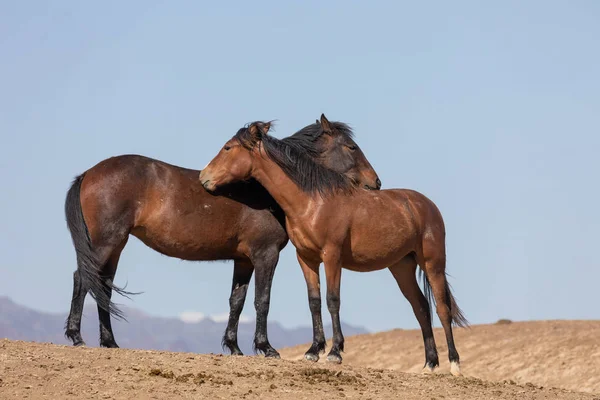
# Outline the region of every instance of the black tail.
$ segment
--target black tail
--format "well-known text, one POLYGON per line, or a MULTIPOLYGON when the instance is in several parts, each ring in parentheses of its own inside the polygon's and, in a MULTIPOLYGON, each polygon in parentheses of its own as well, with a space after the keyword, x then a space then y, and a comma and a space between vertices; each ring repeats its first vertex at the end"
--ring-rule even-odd
MULTIPOLYGON (((460 327, 468 327, 469 323, 462 311, 458 306, 454 297, 451 291, 451 287, 446 279, 446 291, 447 301, 450 305, 450 309, 452 320, 454 325, 460 327)), ((428 301, 429 305, 429 310, 430 316, 432 311, 432 305, 435 305, 435 299, 433 295, 429 281, 426 275, 423 270, 419 268, 419 275, 423 283, 425 296, 428 301)))
POLYGON ((124 314, 111 300, 106 290, 109 287, 116 292, 126 297, 136 293, 131 293, 110 283, 106 283, 101 274, 102 267, 92 246, 91 240, 88 229, 83 216, 80 200, 80 194, 81 184, 85 173, 75 178, 67 194, 65 204, 65 211, 67 223, 76 252, 78 269, 82 285, 87 288, 94 299, 101 308, 107 311, 116 318, 124 320, 124 314))

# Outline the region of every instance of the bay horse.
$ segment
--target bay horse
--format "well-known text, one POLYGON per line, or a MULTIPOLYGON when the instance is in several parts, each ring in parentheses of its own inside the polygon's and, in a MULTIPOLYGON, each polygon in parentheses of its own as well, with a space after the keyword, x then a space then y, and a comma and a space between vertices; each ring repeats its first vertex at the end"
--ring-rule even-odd
MULTIPOLYGON (((255 289, 256 329, 253 348, 269 357, 279 357, 278 353, 270 344, 266 335, 271 285, 280 252, 288 242, 283 213, 271 196, 256 182, 231 185, 218 196, 208 193, 198 181, 199 170, 186 169, 139 155, 123 155, 102 161, 76 178, 67 194, 65 208, 67 222, 77 255, 77 268, 73 275, 74 286, 70 312, 66 322, 65 334, 76 346, 85 344, 80 331, 84 301, 88 290, 97 302, 100 330, 100 346, 118 348, 111 326, 111 316, 123 318, 122 312, 111 301, 112 291, 125 295, 131 294, 113 284, 120 256, 131 234, 149 247, 165 255, 186 260, 234 260, 229 319, 222 343, 234 355, 242 355, 237 339, 238 323, 252 275, 256 270, 255 289)), ((354 141, 349 126, 340 122, 329 122, 323 114, 319 121, 282 140, 292 148, 306 152, 318 162, 343 174, 357 187, 377 190, 382 186, 376 173, 354 141)))
POLYGON ((435 301, 437 312, 446 334, 452 375, 460 375, 459 355, 454 344, 452 322, 459 326, 467 326, 468 322, 457 305, 446 278, 445 229, 441 213, 432 201, 418 192, 404 189, 392 189, 376 191, 357 190, 345 176, 316 163, 301 150, 268 135, 268 125, 258 123, 241 129, 227 143, 199 175, 199 180, 207 190, 212 191, 233 182, 255 179, 270 193, 285 213, 287 233, 297 251, 297 256, 306 280, 313 327, 313 343, 305 355, 306 360, 317 361, 326 344, 322 323, 319 272, 320 263, 324 262, 327 287, 327 306, 332 318, 333 332, 332 347, 327 357, 330 362, 341 363, 344 340, 340 324, 340 286, 342 267, 359 273, 389 268, 403 294, 409 301, 422 330, 426 358, 423 372, 431 372, 439 363, 431 322, 431 303, 435 301), (418 264, 424 273, 426 298, 419 287, 415 272, 418 264))

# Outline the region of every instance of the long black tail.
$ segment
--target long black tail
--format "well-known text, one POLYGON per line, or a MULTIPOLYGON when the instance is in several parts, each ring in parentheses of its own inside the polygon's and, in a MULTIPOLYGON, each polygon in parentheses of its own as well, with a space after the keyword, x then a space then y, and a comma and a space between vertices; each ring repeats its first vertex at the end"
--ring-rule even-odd
POLYGON ((85 173, 75 178, 67 194, 65 204, 65 211, 67 223, 76 252, 78 269, 80 276, 81 284, 88 289, 90 293, 100 307, 105 310, 118 319, 125 319, 123 312, 112 302, 106 289, 110 289, 126 297, 135 293, 128 292, 123 289, 118 287, 102 278, 101 271, 102 266, 92 246, 91 240, 87 226, 85 222, 81 206, 80 197, 81 184, 83 180, 85 173))
MULTIPOLYGON (((450 310, 452 319, 454 325, 460 327, 468 327, 469 323, 464 315, 462 310, 458 306, 456 300, 452 294, 450 285, 446 279, 445 285, 447 300, 447 302, 450 306, 450 310)), ((432 292, 431 286, 427 277, 426 273, 419 267, 419 275, 423 283, 424 288, 425 296, 428 301, 430 308, 429 312, 431 316, 431 311, 432 305, 435 305, 435 299, 432 292)))

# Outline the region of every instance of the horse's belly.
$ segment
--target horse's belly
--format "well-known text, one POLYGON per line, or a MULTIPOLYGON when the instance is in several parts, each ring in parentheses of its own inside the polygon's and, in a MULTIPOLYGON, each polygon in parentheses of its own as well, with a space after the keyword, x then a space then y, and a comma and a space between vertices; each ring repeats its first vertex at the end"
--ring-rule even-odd
POLYGON ((354 252, 350 255, 343 258, 343 268, 354 271, 360 272, 375 271, 387 268, 389 267, 403 257, 402 252, 396 251, 374 252, 359 252, 354 252))
POLYGON ((388 263, 372 263, 364 264, 353 262, 348 262, 350 263, 345 263, 341 266, 345 269, 356 272, 369 272, 381 270, 389 267, 391 265, 388 263))
POLYGON ((168 256, 193 261, 202 261, 226 259, 230 259, 241 256, 237 251, 237 241, 234 235, 229 234, 228 230, 208 229, 201 229, 184 224, 174 228, 170 228, 164 225, 159 227, 151 226, 143 226, 134 228, 131 233, 139 239, 145 244, 156 251, 168 256))
POLYGON ((344 268, 355 271, 375 271, 390 267, 408 254, 414 250, 411 241, 405 241, 382 237, 372 237, 367 240, 357 240, 351 242, 351 250, 346 258, 344 256, 344 268))

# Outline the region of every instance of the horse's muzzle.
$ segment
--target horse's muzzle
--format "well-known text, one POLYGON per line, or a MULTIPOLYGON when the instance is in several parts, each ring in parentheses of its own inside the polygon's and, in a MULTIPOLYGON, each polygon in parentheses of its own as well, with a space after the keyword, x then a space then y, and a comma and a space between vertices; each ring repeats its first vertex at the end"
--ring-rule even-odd
POLYGON ((364 188, 368 190, 379 190, 381 187, 381 182, 379 178, 377 178, 375 182, 376 186, 375 187, 368 185, 364 185, 364 188))

